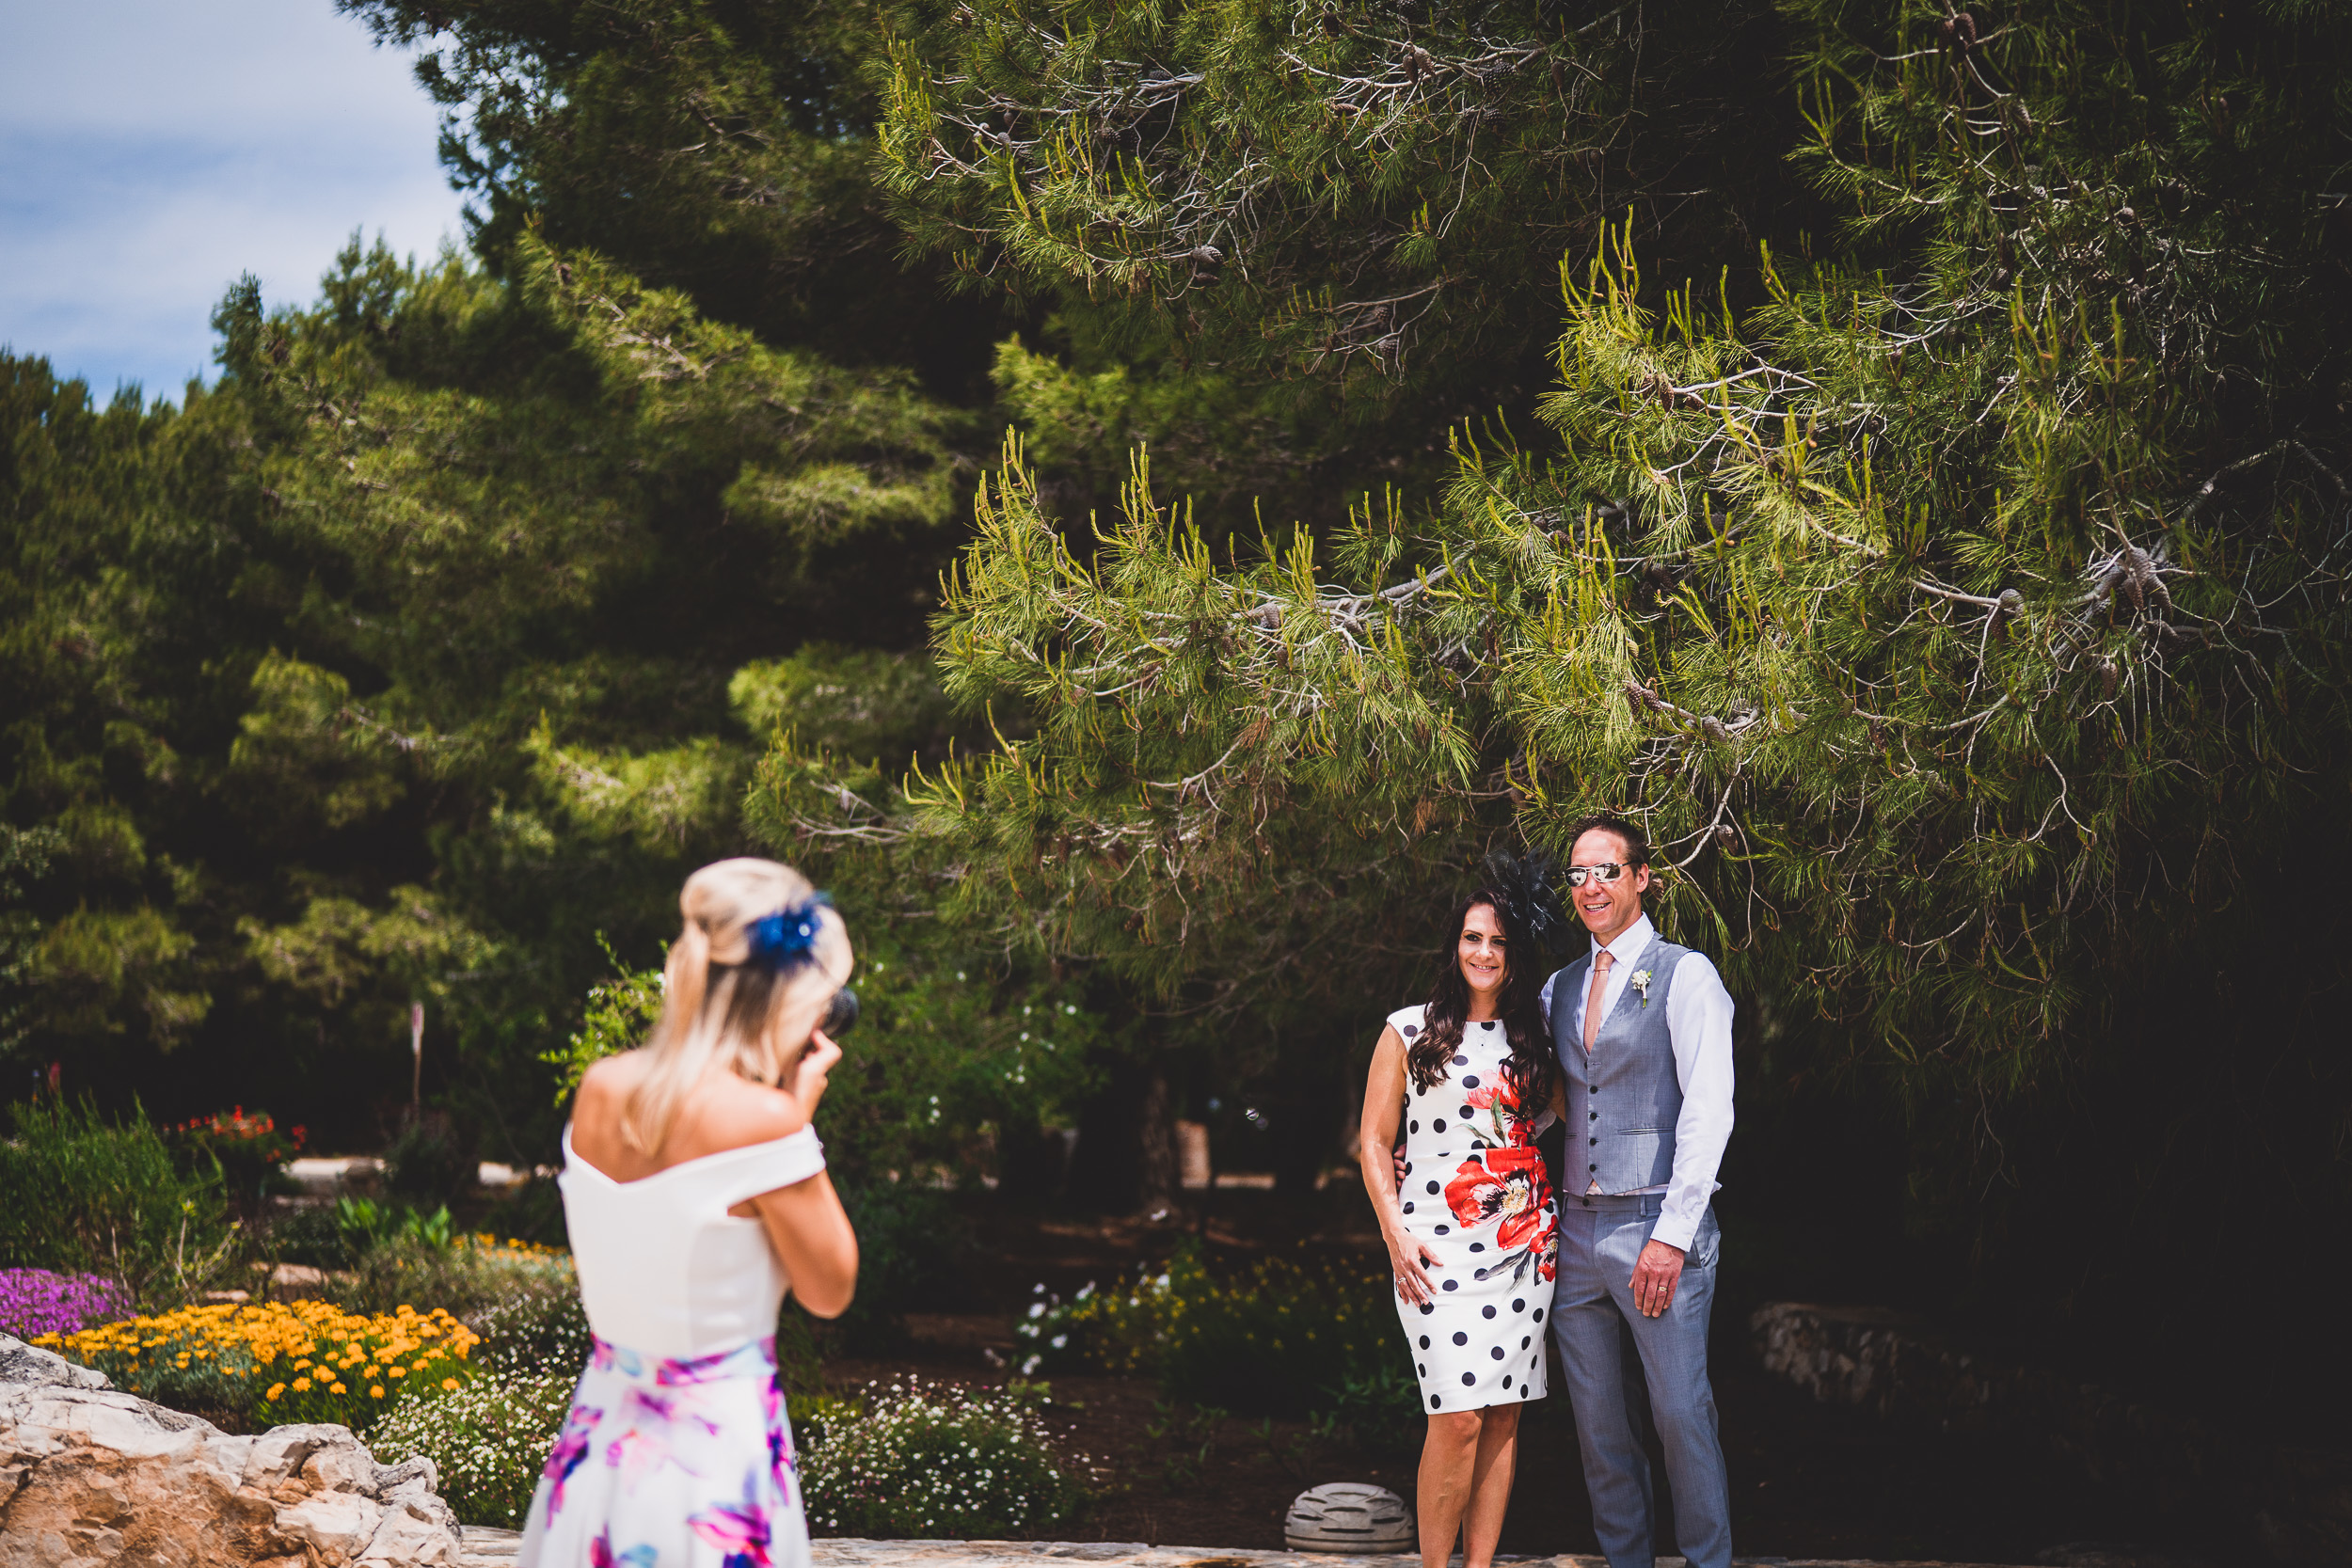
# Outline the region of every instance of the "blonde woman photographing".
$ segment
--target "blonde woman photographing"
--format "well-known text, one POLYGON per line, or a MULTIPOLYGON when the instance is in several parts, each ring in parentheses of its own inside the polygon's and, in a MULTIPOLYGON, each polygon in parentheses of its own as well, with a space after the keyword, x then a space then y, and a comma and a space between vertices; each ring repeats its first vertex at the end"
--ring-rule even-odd
POLYGON ((817 1316, 835 1317, 852 1299, 858 1260, 856 1240, 828 1177, 813 1119, 841 1050, 817 1027, 851 973, 851 952, 842 920, 794 869, 748 857, 705 866, 687 880, 679 900, 685 923, 665 964, 663 1010, 645 1047, 594 1064, 582 1081, 565 1137, 561 1187, 593 1348, 532 1502, 518 1560, 527 1568, 806 1568, 811 1551, 772 1344, 778 1311, 787 1290, 817 1316))

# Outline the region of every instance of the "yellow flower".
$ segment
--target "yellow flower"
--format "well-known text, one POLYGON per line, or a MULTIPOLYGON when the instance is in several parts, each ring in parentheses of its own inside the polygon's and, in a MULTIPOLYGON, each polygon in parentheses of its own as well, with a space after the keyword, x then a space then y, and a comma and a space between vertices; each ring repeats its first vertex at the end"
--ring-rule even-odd
POLYGON ((278 1401, 285 1390, 287 1386, 281 1383, 272 1385, 266 1393, 266 1399, 273 1402, 278 1401))
POLYGON ((371 1386, 369 1391, 372 1398, 381 1400, 386 1396, 386 1390, 381 1385, 371 1386))
POLYGON ((444 1390, 455 1390, 459 1386, 458 1380, 454 1376, 443 1378, 441 1386, 444 1390))
POLYGON ((297 1393, 310 1391, 312 1386, 312 1381, 307 1377, 297 1377, 292 1384, 293 1390, 297 1393))
POLYGON ((407 1373, 408 1368, 396 1365, 388 1369, 387 1375, 390 1378, 397 1379, 405 1377, 407 1373))
POLYGON ((346 1386, 340 1381, 336 1381, 329 1386, 329 1392, 338 1395, 342 1395, 348 1392, 346 1386))

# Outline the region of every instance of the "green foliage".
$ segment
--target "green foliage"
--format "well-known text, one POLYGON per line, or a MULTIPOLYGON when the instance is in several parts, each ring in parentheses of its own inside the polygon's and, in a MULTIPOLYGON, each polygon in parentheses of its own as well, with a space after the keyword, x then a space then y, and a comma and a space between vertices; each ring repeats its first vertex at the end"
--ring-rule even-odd
POLYGON ((407 0, 355 0, 349 7, 385 40, 422 46, 419 80, 447 109, 443 155, 453 180, 476 198, 471 237, 480 252, 502 267, 534 227, 557 245, 612 255, 663 288, 690 288, 711 315, 753 328, 766 342, 807 345, 838 364, 915 364, 945 384, 985 356, 991 314, 944 299, 928 273, 894 264, 900 242, 871 179, 871 127, 879 116, 866 68, 895 8, 831 4, 718 11, 665 2, 622 13, 494 0, 454 13, 407 0))
POLYGON ((928 659, 920 655, 811 643, 787 658, 751 663, 738 671, 730 682, 729 698, 744 726, 758 736, 790 730, 802 745, 861 760, 899 759, 943 752, 956 730, 947 701, 938 688, 928 659))
POLYGON ((1418 1381, 1408 1370, 1403 1354, 1357 1364, 1335 1385, 1324 1389, 1324 1401, 1311 1417, 1317 1436, 1366 1451, 1402 1455, 1418 1453, 1429 1429, 1418 1381))
POLYGON ((659 965, 633 972, 624 967, 609 943, 598 939, 614 974, 589 988, 582 1023, 563 1047, 546 1053, 540 1059, 558 1069, 557 1103, 567 1102, 590 1065, 603 1057, 639 1047, 646 1040, 660 1012, 663 972, 659 965))
POLYGON ((336 1299, 350 1311, 386 1313, 411 1305, 431 1304, 472 1323, 493 1308, 519 1297, 543 1298, 578 1288, 570 1254, 512 1239, 502 1241, 487 1235, 450 1236, 446 1211, 431 1215, 410 1211, 398 1213, 333 1284, 336 1299))
POLYGON ((438 1493, 464 1525, 519 1529, 548 1454, 561 1432, 578 1378, 577 1371, 532 1371, 502 1369, 469 1381, 454 1392, 401 1405, 374 1426, 368 1444, 380 1464, 395 1464, 420 1453, 432 1459, 438 1474, 438 1493))
POLYGON ((886 1356, 898 1353, 906 1341, 904 1312, 928 1307, 952 1292, 967 1263, 968 1236, 946 1195, 909 1180, 872 1177, 845 1190, 844 1204, 859 1243, 857 1291, 850 1307, 833 1323, 839 1348, 850 1354, 886 1356))
POLYGON ((1065 1370, 1155 1374, 1168 1399, 1196 1406, 1294 1418, 1331 1410, 1342 1401, 1347 1421, 1376 1425, 1395 1388, 1388 1369, 1404 1360, 1393 1310, 1381 1274, 1352 1265, 1268 1258, 1232 1275, 1214 1274, 1198 1243, 1186 1242, 1159 1275, 1140 1276, 1126 1291, 1086 1287, 1066 1304, 1041 1287, 1019 1328, 1023 1374, 1065 1370))
POLYGON ((1328 415, 1356 420, 1411 399, 1401 428, 1426 435, 1467 397, 1489 400, 1533 370, 1526 329, 1560 252, 1588 245, 1604 217, 1650 193, 1662 171, 1695 158, 1723 177, 1652 217, 1682 246, 1715 238, 1778 194, 1758 94, 1732 90, 1771 13, 1742 6, 1683 8, 1669 25, 1619 10, 1581 24, 1537 5, 1438 8, 1413 17, 1360 4, 1311 12, 1261 0, 1212 0, 1166 8, 1073 3, 1046 13, 988 0, 905 24, 892 46, 881 146, 888 184, 914 244, 950 260, 966 279, 1120 302, 1133 334, 1165 334, 1232 396, 1232 372, 1293 403, 1338 384, 1328 415))
POLYGON ((24 903, 31 885, 47 870, 50 856, 64 846, 62 836, 47 830, 23 830, 0 821, 0 1063, 13 1061, 26 1037, 25 1022, 29 1010, 27 992, 31 967, 40 928, 24 903))
MULTIPOLYGON (((2346 748, 2341 435, 2323 418, 2346 326, 2319 230, 2297 214, 2328 176, 2299 119, 2321 101, 2298 22, 2264 40, 2286 74, 2217 132, 2197 116, 2106 115, 2133 92, 2182 103, 2236 45, 2185 22, 2178 53, 2152 57, 2054 8, 2009 24, 1956 74, 1914 22, 1812 13, 1818 182, 1858 211, 1851 249, 1798 266, 1764 257, 1758 309, 1645 284, 1623 233, 1564 277, 1566 317, 1542 447, 1464 430, 1441 510, 1361 509, 1340 535, 1223 562, 1153 499, 1143 465, 1089 557, 1050 528, 1017 451, 989 492, 939 633, 944 684, 965 705, 1019 701, 1039 729, 914 789, 906 820, 966 870, 956 894, 1049 948, 1111 956, 1172 986, 1195 974, 1225 985, 1310 942, 1282 896, 1292 881, 1404 910, 1473 843, 1507 830, 1558 850, 1567 823, 1599 806, 1639 812, 1663 853, 1658 906, 1668 927, 1727 957, 1738 988, 1771 998, 1815 1064, 1883 1069, 1914 1103, 1978 1107, 2062 1079, 2068 1032, 2175 954, 2184 925, 2139 891, 2168 885, 2204 908, 2245 895, 2244 872, 2316 818, 2326 758, 2346 748), (2240 362, 2288 394, 2254 404, 2223 393, 2240 362)), ((1339 907, 1311 984, 1376 991, 1391 925, 1339 907)))
POLYGON ((557 1280, 518 1289, 477 1314, 471 1324, 483 1338, 473 1358, 487 1370, 514 1375, 555 1372, 587 1366, 594 1338, 575 1281, 557 1280))
MULTIPOLYGON (((510 1161, 546 1158, 553 1117, 503 1110, 541 1100, 539 1062, 595 977, 598 928, 633 946, 667 931, 680 866, 741 848, 739 800, 757 752, 726 695, 735 672, 753 665, 746 690, 771 689, 808 636, 916 636, 899 576, 920 582, 952 501, 944 413, 903 374, 772 347, 598 260, 517 239, 504 282, 448 256, 421 269, 354 243, 307 309, 269 310, 254 287, 232 289, 218 314, 226 374, 182 413, 122 403, 102 413, 37 361, 8 360, 0 419, 23 458, 0 477, 0 594, 12 626, 0 672, 30 700, 0 731, 0 811, 11 832, 0 998, 24 1052, 63 1058, 72 1083, 156 1082, 156 1054, 201 1039, 200 1060, 166 1076, 175 1092, 233 1059, 243 1098, 295 1106, 324 1142, 372 1139, 405 1086, 406 1010, 427 1004, 426 1090, 510 1161)), ((837 691, 834 709, 874 723, 921 680, 844 651, 824 657, 886 687, 879 704, 837 691)))
POLYGON ((139 1300, 183 1299, 205 1286, 233 1257, 240 1234, 229 1212, 219 1164, 202 1147, 187 1147, 176 1160, 173 1148, 137 1108, 122 1124, 108 1124, 91 1103, 48 1098, 9 1107, 13 1136, 0 1143, 0 1189, 9 1199, 0 1207, 0 1264, 102 1274, 121 1280, 139 1300))
POLYGON ((201 1150, 195 1163, 208 1158, 219 1166, 226 1192, 241 1206, 259 1207, 284 1164, 298 1154, 304 1129, 282 1131, 266 1110, 246 1114, 241 1105, 229 1112, 191 1119, 167 1130, 172 1140, 192 1150, 201 1150))
MULTIPOLYGON (((864 900, 836 888, 857 953, 861 1022, 845 1043, 846 1061, 834 1070, 819 1118, 830 1164, 849 1190, 875 1208, 879 1236, 905 1236, 910 1246, 889 1251, 919 1273, 915 1244, 931 1222, 914 1182, 940 1172, 960 1179, 981 1173, 987 1133, 1008 1118, 1027 1123, 1065 1114, 1092 1079, 1091 1059, 1105 1034, 1104 1020, 1086 1008, 1083 988, 1023 971, 992 983, 983 954, 957 951, 918 929, 917 946, 881 912, 869 921, 864 900)), ((557 1058, 569 1085, 596 1058, 641 1044, 660 1006, 660 970, 621 974, 592 991, 589 1022, 557 1058)), ((901 1294, 915 1300, 920 1293, 911 1283, 901 1294)))
POLYGON ((1038 1408, 1048 1402, 1041 1387, 1017 1384, 996 1390, 909 1383, 866 1390, 852 1418, 834 1409, 822 1415, 820 1438, 804 1454, 800 1465, 810 1525, 820 1532, 871 1538, 961 1539, 1032 1539, 1069 1522, 1082 1511, 1092 1478, 1087 1456, 1059 1454, 1038 1408))
POLYGON ((427 1115, 410 1119, 387 1148, 384 1157, 386 1185, 390 1193, 413 1205, 438 1204, 446 1227, 446 1203, 470 1195, 478 1180, 479 1164, 466 1141, 446 1116, 427 1115))

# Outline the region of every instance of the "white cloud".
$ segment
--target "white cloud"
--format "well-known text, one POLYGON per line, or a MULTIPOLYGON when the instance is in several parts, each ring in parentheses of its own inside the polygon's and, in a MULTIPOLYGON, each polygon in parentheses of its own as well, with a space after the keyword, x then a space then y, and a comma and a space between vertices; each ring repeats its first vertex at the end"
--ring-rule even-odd
POLYGON ((213 373, 209 312, 230 282, 251 270, 274 302, 304 300, 353 229, 423 257, 460 233, 460 198, 449 188, 437 162, 437 110, 412 80, 409 55, 373 47, 364 28, 322 0, 9 0, 0 10, 0 345, 48 356, 60 373, 84 375, 102 398, 125 380, 176 399, 187 376, 213 373))

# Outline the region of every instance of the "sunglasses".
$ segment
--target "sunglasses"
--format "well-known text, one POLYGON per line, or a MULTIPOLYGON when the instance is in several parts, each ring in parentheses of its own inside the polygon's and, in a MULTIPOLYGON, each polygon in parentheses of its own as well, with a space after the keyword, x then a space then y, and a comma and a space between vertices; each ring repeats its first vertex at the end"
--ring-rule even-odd
POLYGON ((1565 880, 1571 888, 1581 888, 1589 879, 1596 879, 1604 883, 1613 883, 1620 879, 1629 867, 1613 862, 1589 866, 1572 865, 1565 869, 1565 880))

